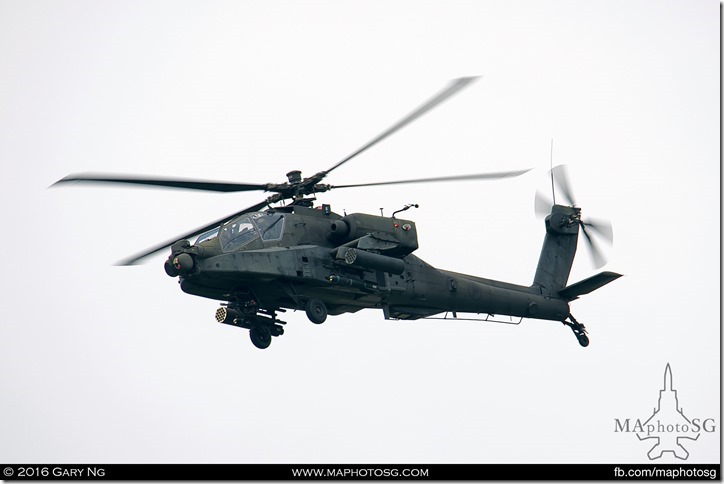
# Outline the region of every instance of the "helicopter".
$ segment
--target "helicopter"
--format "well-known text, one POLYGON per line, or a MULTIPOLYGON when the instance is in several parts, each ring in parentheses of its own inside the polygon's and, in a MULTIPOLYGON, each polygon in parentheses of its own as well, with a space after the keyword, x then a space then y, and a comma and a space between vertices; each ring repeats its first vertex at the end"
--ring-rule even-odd
POLYGON ((323 184, 323 180, 333 171, 461 91, 478 78, 466 77, 454 80, 439 93, 353 153, 327 169, 305 178, 299 170, 288 171, 286 182, 260 184, 87 173, 66 176, 52 186, 74 182, 125 184, 221 192, 265 191, 273 193, 260 202, 161 243, 120 261, 118 265, 133 265, 169 247, 171 251, 164 263, 165 273, 178 280, 182 292, 222 302, 215 314, 217 322, 249 330, 252 345, 265 350, 274 338, 283 335, 286 323, 277 316, 289 310, 304 310, 311 323, 322 324, 329 317, 371 308, 382 309, 386 320, 415 320, 423 318, 458 319, 458 313, 487 314, 481 321, 501 322, 489 318, 500 316, 558 321, 569 327, 582 347, 590 345, 585 326, 572 316, 569 303, 617 279, 621 274, 605 271, 573 284, 567 285, 580 233, 588 244, 597 267, 605 263, 593 236, 612 242, 612 230, 608 221, 583 221, 580 207, 576 207, 564 165, 550 169, 553 202, 537 192, 535 200, 536 213, 545 217, 545 237, 532 285, 524 286, 435 268, 413 254, 419 246, 415 222, 396 215, 417 205, 408 204, 388 217, 361 213, 338 215, 327 203, 315 207, 316 195, 335 189, 388 185, 473 180, 493 180, 519 176, 531 170, 513 171, 340 185, 323 184), (565 201, 562 205, 555 202, 555 184, 565 201))

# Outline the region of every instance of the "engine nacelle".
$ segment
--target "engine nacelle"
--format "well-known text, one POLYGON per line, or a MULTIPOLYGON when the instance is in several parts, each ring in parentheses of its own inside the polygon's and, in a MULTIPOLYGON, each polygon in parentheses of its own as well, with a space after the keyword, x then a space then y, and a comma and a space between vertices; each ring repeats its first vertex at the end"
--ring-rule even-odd
POLYGON ((366 214, 351 214, 331 223, 328 234, 328 240, 334 243, 351 245, 350 242, 357 240, 364 240, 364 244, 359 246, 360 249, 374 250, 395 257, 403 257, 411 253, 418 248, 416 227, 413 221, 366 214))
POLYGON ((347 238, 349 236, 350 230, 349 224, 343 220, 336 220, 331 223, 328 238, 331 241, 340 241, 347 238))

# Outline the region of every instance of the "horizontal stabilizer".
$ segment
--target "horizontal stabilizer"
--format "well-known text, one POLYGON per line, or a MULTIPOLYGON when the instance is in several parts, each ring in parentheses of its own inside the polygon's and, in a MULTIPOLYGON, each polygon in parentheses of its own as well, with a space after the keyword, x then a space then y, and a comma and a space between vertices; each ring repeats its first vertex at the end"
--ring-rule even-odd
POLYGON ((623 275, 609 271, 605 271, 588 278, 568 286, 558 291, 559 294, 562 298, 570 301, 576 299, 581 295, 587 294, 613 281, 622 276, 623 275))

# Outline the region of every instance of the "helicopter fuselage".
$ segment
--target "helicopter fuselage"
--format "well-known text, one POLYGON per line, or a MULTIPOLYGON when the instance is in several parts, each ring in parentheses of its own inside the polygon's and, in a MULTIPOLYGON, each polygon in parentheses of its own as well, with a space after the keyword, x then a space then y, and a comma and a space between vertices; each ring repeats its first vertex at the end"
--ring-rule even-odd
POLYGON ((527 170, 331 185, 322 182, 333 171, 416 120, 476 80, 475 76, 453 80, 447 87, 355 151, 328 168, 305 178, 299 170, 290 170, 284 183, 255 183, 89 173, 66 176, 55 184, 81 182, 148 186, 216 192, 263 191, 272 194, 260 202, 154 246, 121 261, 120 265, 132 265, 171 246, 171 254, 163 265, 169 276, 178 277, 183 292, 223 302, 216 312, 216 321, 248 329, 253 344, 260 349, 268 348, 273 336, 283 335, 285 323, 276 316, 287 309, 304 309, 311 322, 321 324, 329 316, 371 308, 382 309, 387 319, 418 319, 446 312, 497 315, 554 320, 569 326, 582 346, 590 344, 584 326, 570 314, 568 303, 622 276, 613 272, 604 272, 567 286, 580 232, 588 243, 595 264, 600 268, 603 257, 591 237, 596 234, 612 242, 611 224, 581 220, 581 209, 575 205, 562 165, 551 169, 552 204, 536 195, 536 211, 545 217, 546 234, 532 285, 523 286, 434 268, 413 254, 418 247, 415 222, 395 218, 396 214, 413 206, 409 204, 389 217, 359 214, 341 216, 332 212, 328 204, 312 209, 317 194, 336 189, 472 180, 495 180, 523 175, 527 170), (555 204, 556 180, 565 205, 555 204), (292 199, 291 205, 257 210, 292 199), (186 239, 200 235, 193 245, 186 239))
POLYGON ((215 234, 200 237, 195 245, 176 245, 166 264, 168 275, 178 275, 182 290, 190 294, 232 303, 252 299, 257 306, 271 312, 281 308, 302 309, 312 299, 323 301, 330 316, 367 308, 383 308, 385 317, 396 319, 417 319, 445 312, 502 315, 562 321, 569 315, 568 301, 544 294, 538 286, 523 286, 437 269, 411 253, 418 247, 415 223, 409 220, 364 214, 337 215, 326 206, 316 209, 294 206, 244 215, 221 226, 215 234))

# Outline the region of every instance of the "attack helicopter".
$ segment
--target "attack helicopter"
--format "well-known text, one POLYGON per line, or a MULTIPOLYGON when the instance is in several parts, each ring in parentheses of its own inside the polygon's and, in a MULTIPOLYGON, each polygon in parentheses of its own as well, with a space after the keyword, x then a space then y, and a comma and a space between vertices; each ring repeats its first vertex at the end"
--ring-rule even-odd
POLYGON ((413 254, 419 246, 415 221, 396 217, 414 205, 408 205, 388 216, 357 213, 338 215, 326 203, 315 207, 316 195, 333 189, 468 180, 493 180, 523 175, 527 170, 339 185, 321 183, 330 173, 459 92, 477 78, 469 77, 452 81, 443 90, 388 129, 328 169, 304 178, 300 170, 289 171, 286 182, 258 184, 85 173, 66 176, 53 185, 75 182, 125 184, 221 192, 263 191, 273 193, 263 201, 163 242, 119 262, 120 265, 133 265, 169 247, 170 253, 163 264, 166 274, 178 279, 182 292, 222 302, 215 314, 217 322, 247 329, 254 347, 266 349, 275 337, 283 336, 286 323, 277 316, 287 310, 304 310, 311 323, 322 324, 329 317, 370 308, 382 309, 385 319, 414 320, 423 318, 458 319, 458 313, 487 315, 482 321, 498 316, 559 321, 570 328, 581 346, 589 346, 586 328, 572 316, 569 303, 622 276, 608 270, 573 284, 567 285, 580 233, 588 244, 597 266, 603 266, 603 258, 593 235, 612 241, 612 231, 609 222, 582 220, 580 208, 575 204, 563 165, 550 169, 553 202, 538 193, 535 200, 536 212, 545 217, 545 237, 532 285, 524 286, 435 268, 413 254), (555 185, 564 199, 564 204, 555 203, 555 185))

